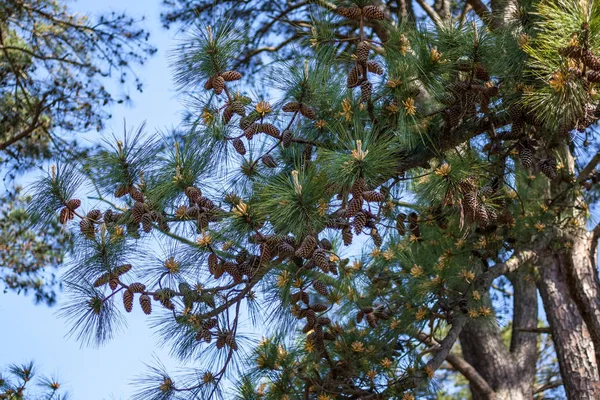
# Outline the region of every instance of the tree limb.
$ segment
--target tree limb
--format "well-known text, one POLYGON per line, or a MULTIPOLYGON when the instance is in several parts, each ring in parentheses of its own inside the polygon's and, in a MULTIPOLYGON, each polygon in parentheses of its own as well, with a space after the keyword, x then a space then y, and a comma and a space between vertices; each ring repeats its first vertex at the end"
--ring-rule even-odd
POLYGON ((563 386, 563 382, 562 380, 559 380, 552 382, 542 385, 534 390, 534 394, 542 393, 543 392, 552 389, 562 386, 563 386))
POLYGON ((436 26, 441 26, 443 22, 441 18, 437 12, 427 3, 423 0, 417 0, 417 2, 430 18, 432 19, 436 26))
POLYGON ((587 179, 592 171, 600 162, 600 152, 599 150, 592 158, 588 163, 580 172, 578 175, 577 182, 575 183, 579 183, 587 179))

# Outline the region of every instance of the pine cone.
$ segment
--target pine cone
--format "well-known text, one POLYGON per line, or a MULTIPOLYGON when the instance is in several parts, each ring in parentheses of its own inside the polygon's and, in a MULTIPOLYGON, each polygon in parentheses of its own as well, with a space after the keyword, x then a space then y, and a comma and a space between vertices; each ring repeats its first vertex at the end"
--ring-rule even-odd
POLYGON ((457 127, 460 123, 462 118, 462 110, 459 104, 457 104, 444 111, 443 117, 445 122, 448 127, 453 128, 457 127))
POLYGON ((589 71, 587 75, 587 78, 589 82, 596 83, 600 82, 600 71, 589 71))
POLYGON ((120 276, 130 271, 132 267, 132 265, 130 264, 124 264, 115 268, 113 272, 118 276, 120 276))
POLYGON ((219 95, 220 95, 225 87, 225 81, 223 77, 219 76, 213 78, 213 88, 216 94, 219 95))
POLYGON ((245 116, 245 108, 243 104, 239 101, 236 100, 232 102, 231 103, 229 106, 233 112, 241 116, 245 116))
POLYGON ((133 218, 134 222, 139 223, 142 221, 142 217, 146 212, 144 204, 140 202, 135 202, 131 210, 131 214, 133 218))
POLYGON ((130 284, 128 290, 135 293, 142 293, 146 290, 146 286, 143 283, 137 282, 130 284))
POLYGON ((293 246, 287 243, 283 242, 277 245, 275 251, 276 249, 276 254, 281 257, 284 257, 289 256, 295 253, 294 248, 293 246))
POLYGON ((375 191, 364 191, 362 194, 363 198, 368 202, 381 202, 385 200, 385 196, 379 192, 375 191))
POLYGON ((72 199, 67 202, 66 206, 69 210, 73 211, 77 209, 81 205, 81 201, 78 199, 72 199))
POLYGON ((313 254, 313 255, 312 259, 316 265, 320 268, 325 271, 328 271, 329 267, 329 258, 326 252, 322 249, 316 249, 313 254))
POLYGON ((95 230, 93 222, 88 218, 84 218, 80 221, 80 225, 79 223, 81 233, 85 235, 88 239, 93 239, 95 236, 95 230))
POLYGON ((320 303, 314 303, 310 308, 316 312, 323 312, 327 310, 327 305, 320 303))
POLYGON ((307 321, 307 325, 309 326, 309 330, 313 328, 316 323, 317 319, 315 310, 309 309, 305 311, 305 317, 307 321))
POLYGON ((300 108, 300 113, 305 117, 311 120, 315 120, 316 119, 316 115, 315 111, 311 108, 303 104, 302 104, 300 108))
POLYGON ((358 45, 357 47, 357 51, 356 55, 357 55, 359 61, 366 62, 368 59, 370 48, 369 44, 365 41, 361 41, 358 45))
POLYGON ((474 193, 472 192, 467 192, 469 193, 464 193, 463 198, 463 208, 464 206, 466 212, 471 215, 474 215, 478 207, 478 202, 476 197, 474 193))
POLYGON ((233 332, 229 331, 225 336, 224 341, 225 339, 225 344, 233 350, 236 351, 238 350, 238 347, 234 337, 233 332))
POLYGON ((372 313, 368 313, 367 315, 366 313, 366 318, 367 322, 371 328, 375 328, 377 325, 377 317, 372 313))
POLYGON ((225 80, 223 81, 233 81, 238 80, 242 78, 242 74, 236 71, 226 71, 219 75, 225 80))
POLYGON ((361 87, 361 95, 360 102, 363 103, 367 103, 370 101, 372 93, 372 83, 367 80, 366 80, 361 83, 360 89, 361 87))
POLYGON ((352 231, 349 226, 345 226, 342 230, 342 234, 343 242, 345 246, 348 246, 353 243, 352 242, 353 236, 352 231))
POLYGON ((331 251, 333 247, 332 243, 331 243, 328 239, 324 238, 320 240, 320 246, 326 250, 331 251))
POLYGON ((151 214, 147 213, 144 213, 141 220, 143 230, 147 233, 151 232, 152 228, 152 224, 153 220, 151 214))
POLYGON ((348 203, 346 209, 345 216, 348 217, 354 216, 357 213, 362 209, 363 201, 363 200, 362 196, 353 196, 353 197, 348 203))
POLYGON ((556 178, 558 176, 557 171, 557 164, 555 159, 553 158, 547 158, 539 161, 538 166, 541 172, 548 177, 548 179, 552 180, 556 178))
POLYGON ((132 199, 138 202, 144 203, 144 197, 142 193, 136 188, 133 186, 132 185, 129 189, 129 193, 132 199))
POLYGON ((277 163, 273 157, 269 154, 265 154, 261 159, 264 165, 268 167, 269 168, 275 168, 277 167, 277 163))
POLYGON ((475 67, 475 74, 474 72, 475 78, 476 78, 483 81, 487 81, 486 82, 490 80, 490 77, 488 72, 486 68, 481 64, 477 64, 475 67))
POLYGON ((349 88, 353 88, 359 86, 361 81, 362 75, 361 71, 362 69, 358 63, 354 63, 356 64, 352 67, 348 73, 347 82, 347 87, 349 88))
POLYGON ((336 10, 339 14, 349 19, 359 20, 361 17, 361 11, 359 8, 351 7, 350 8, 344 7, 338 7, 336 10))
POLYGON ((300 105, 299 103, 295 101, 291 101, 282 106, 282 110, 285 112, 294 112, 299 111, 301 106, 300 105))
POLYGON ((119 284, 119 278, 115 276, 114 276, 110 278, 109 282, 109 286, 112 291, 116 290, 119 284))
POLYGON ((213 77, 209 77, 207 81, 205 82, 204 87, 205 90, 209 90, 213 88, 213 77))
POLYGON ((238 138, 237 138, 233 140, 233 146, 236 151, 241 155, 245 155, 246 153, 246 149, 244 144, 242 140, 238 138))
POLYGON ((143 311, 146 315, 150 315, 152 311, 152 307, 151 300, 149 296, 145 294, 142 294, 139 299, 139 302, 141 307, 143 311))
POLYGON ((381 236, 376 228, 373 228, 371 231, 371 237, 376 247, 381 247, 383 243, 383 240, 381 236))
POLYGON ((521 143, 520 143, 518 147, 520 161, 525 168, 529 168, 532 166, 533 158, 533 153, 530 147, 521 143))
POLYGON ((59 216, 59 220, 61 224, 65 224, 70 220, 74 218, 74 216, 73 212, 66 207, 65 207, 61 209, 59 216))
POLYGON ((317 241, 312 235, 307 235, 303 240, 301 244, 294 254, 298 257, 305 258, 306 259, 310 257, 317 246, 317 241))
POLYGON ((365 214, 361 211, 359 211, 355 216, 353 222, 354 230, 357 235, 361 233, 364 227, 367 222, 367 218, 365 214))
POLYGON ((378 75, 383 75, 384 71, 383 68, 378 62, 374 61, 368 61, 367 64, 367 68, 369 72, 374 73, 378 75))
POLYGON ((354 182, 350 190, 354 197, 355 196, 362 196, 362 194, 366 189, 366 182, 364 178, 360 177, 354 181, 354 182))
POLYGON ((291 144, 293 139, 293 135, 291 131, 291 130, 288 129, 284 131, 282 135, 282 143, 285 148, 289 147, 291 144))
POLYGON ((248 140, 251 140, 253 137, 255 135, 260 132, 259 131, 260 125, 256 123, 252 123, 244 130, 244 134, 248 140))
POLYGON ((87 218, 88 218, 93 221, 97 221, 96 222, 100 220, 102 216, 102 212, 99 210, 95 209, 90 211, 87 213, 87 218))
POLYGON ((273 124, 268 123, 264 123, 260 125, 260 132, 263 132, 275 138, 279 138, 280 137, 280 133, 279 129, 274 126, 273 124))
POLYGON ((267 243, 261 243, 260 248, 260 265, 264 265, 268 263, 272 258, 271 249, 270 245, 267 243))
POLYGON ((489 218, 485 204, 481 203, 479 203, 477 207, 476 213, 475 216, 476 221, 478 222, 480 226, 485 227, 487 226, 489 222, 489 218))
POLYGON ((191 203, 197 203, 199 202, 201 197, 202 197, 202 193, 200 189, 192 186, 191 186, 184 188, 184 194, 187 196, 191 203))
POLYGON ((134 297, 134 293, 128 289, 124 291, 123 296, 123 301, 124 307, 127 312, 131 312, 132 310, 134 297))
POLYGON ((583 55, 582 60, 585 66, 592 70, 599 71, 600 71, 600 59, 593 54, 593 53, 589 51, 585 51, 583 55))
POLYGON ((404 223, 404 219, 400 220, 398 217, 396 220, 396 227, 397 231, 400 236, 404 236, 406 232, 404 223))
POLYGON ((377 7, 373 5, 368 5, 370 6, 366 6, 362 9, 362 13, 365 18, 373 20, 381 20, 385 19, 385 15, 383 11, 377 7))
POLYGON ((326 286, 323 282, 319 280, 315 280, 313 283, 313 286, 316 291, 320 294, 324 296, 326 296, 328 295, 328 291, 326 286))
POLYGON ((95 287, 99 287, 104 285, 108 283, 111 277, 111 274, 109 273, 103 273, 99 278, 94 281, 93 286, 95 287))
POLYGON ((227 106, 223 112, 223 122, 224 124, 228 124, 231 120, 234 114, 234 112, 231 106, 227 106))

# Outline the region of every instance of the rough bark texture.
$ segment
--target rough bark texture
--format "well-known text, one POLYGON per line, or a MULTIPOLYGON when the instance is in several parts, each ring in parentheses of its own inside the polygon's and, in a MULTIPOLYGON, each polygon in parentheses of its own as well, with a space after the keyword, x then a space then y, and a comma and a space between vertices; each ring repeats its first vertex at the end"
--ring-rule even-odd
POLYGON ((569 399, 584 400, 597 400, 600 395, 600 380, 595 360, 594 347, 587 329, 577 307, 570 296, 566 278, 565 267, 561 262, 561 258, 548 253, 540 262, 538 287, 543 301, 557 355, 566 393, 569 399))
MULTIPOLYGON (((503 342, 500 330, 496 323, 483 319, 473 319, 463 330, 460 336, 460 342, 465 360, 470 363, 494 390, 494 397, 482 392, 471 384, 472 400, 523 400, 532 398, 532 388, 534 383, 536 350, 535 345, 531 346, 530 339, 522 335, 517 339, 518 344, 517 348, 522 355, 518 358, 513 357, 503 342), (519 358, 528 363, 533 356, 533 369, 530 364, 521 364, 519 358)), ((523 318, 530 316, 531 312, 528 308, 523 318)))

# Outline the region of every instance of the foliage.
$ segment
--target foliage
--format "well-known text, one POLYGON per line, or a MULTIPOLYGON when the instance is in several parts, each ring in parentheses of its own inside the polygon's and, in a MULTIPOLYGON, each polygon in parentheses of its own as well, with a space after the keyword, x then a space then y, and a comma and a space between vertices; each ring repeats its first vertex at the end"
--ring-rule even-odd
MULTIPOLYGON (((309 46, 293 54, 286 53, 263 72, 278 91, 254 94, 243 84, 234 56, 245 48, 237 26, 226 22, 220 27, 198 25, 173 63, 179 85, 202 115, 188 121, 188 131, 158 141, 132 133, 90 156, 83 175, 67 165, 41 180, 30 213, 40 228, 58 216, 77 236, 73 263, 65 278, 73 296, 62 312, 74 321, 72 333, 86 344, 103 344, 122 325, 122 312, 138 307, 153 317, 154 327, 181 361, 196 360, 200 366, 176 378, 158 364, 139 380, 138 398, 167 399, 224 397, 223 381, 236 380, 236 396, 243 399, 426 398, 433 395, 435 374, 445 361, 468 378, 472 390, 492 395, 503 386, 483 362, 502 363, 512 379, 530 379, 515 389, 525 398, 556 387, 556 368, 545 368, 553 356, 539 350, 536 282, 544 274, 537 257, 554 260, 573 256, 577 237, 590 236, 585 227, 589 212, 587 192, 596 192, 598 155, 587 166, 576 165, 575 154, 589 145, 599 116, 597 86, 600 81, 600 61, 597 43, 598 1, 571 8, 552 0, 524 4, 516 18, 502 26, 436 20, 435 31, 411 24, 392 24, 387 13, 368 2, 358 0, 329 7, 336 12, 313 26, 351 31, 340 38, 311 31, 309 46), (513 324, 502 333, 495 320, 503 311, 494 297, 513 286, 513 324), (96 189, 101 205, 81 204, 77 190, 81 175, 96 189), (264 329, 260 343, 251 336, 251 325, 264 329), (556 25, 569 40, 553 40, 556 25), (450 352, 459 339, 464 358, 450 352), (534 296, 526 306, 521 303, 527 292, 534 296)), ((561 366, 567 394, 570 390, 566 363, 561 366)), ((562 330, 549 318, 556 344, 562 330)), ((557 352, 560 363, 567 349, 557 352)))
POLYGON ((43 399, 46 400, 66 400, 70 397, 61 388, 60 382, 54 377, 39 376, 33 362, 20 365, 12 364, 6 367, 6 374, 0 374, 0 399, 7 400, 43 399), (32 389, 33 382, 38 389, 32 389))

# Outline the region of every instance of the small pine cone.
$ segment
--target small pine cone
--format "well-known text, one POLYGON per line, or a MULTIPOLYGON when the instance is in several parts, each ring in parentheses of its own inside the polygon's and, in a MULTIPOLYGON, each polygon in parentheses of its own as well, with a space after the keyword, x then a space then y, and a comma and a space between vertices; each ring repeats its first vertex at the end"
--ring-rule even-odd
POLYGON ((76 210, 81 205, 81 201, 78 199, 71 199, 66 203, 66 207, 72 211, 76 210))
POLYGON ((418 238, 422 237, 421 236, 421 234, 420 225, 416 222, 412 221, 410 222, 409 223, 409 229, 412 235, 413 235, 418 238))
POLYGON ((311 108, 303 104, 302 104, 300 108, 300 113, 305 117, 311 120, 315 120, 316 119, 316 115, 315 111, 311 108))
POLYGON ((187 196, 191 203, 198 203, 202 197, 202 193, 200 189, 192 186, 190 186, 185 188, 184 193, 187 196))
POLYGON ((339 14, 349 19, 359 20, 361 17, 361 11, 359 8, 351 7, 338 7, 336 10, 339 14))
POLYGON ((320 268, 325 271, 328 271, 329 267, 329 258, 327 252, 322 249, 318 249, 314 251, 314 253, 312 259, 316 265, 320 268))
POLYGON ((198 215, 197 224, 198 229, 201 233, 204 230, 208 229, 209 223, 209 217, 207 213, 203 212, 198 215))
POLYGON ((216 318, 212 318, 208 320, 204 320, 202 323, 202 327, 207 330, 212 329, 216 327, 218 323, 218 321, 216 318))
POLYGON ((375 191, 366 191, 362 193, 363 198, 368 202, 381 202, 385 200, 385 196, 379 192, 375 191))
POLYGON ((152 228, 152 224, 153 220, 152 219, 152 215, 149 213, 144 213, 141 220, 143 230, 147 233, 151 232, 152 228))
POLYGON ((222 349, 225 345, 225 337, 221 335, 219 335, 216 341, 216 345, 217 349, 222 349))
POLYGON ((405 226, 403 221, 400 221, 396 220, 396 229, 398 233, 400 236, 404 236, 406 232, 405 226))
POLYGON ((373 20, 381 20, 385 19, 385 15, 383 11, 377 7, 373 5, 370 5, 366 6, 362 9, 362 13, 365 18, 373 20))
POLYGON ((254 136, 255 135, 259 133, 260 125, 261 124, 253 123, 245 129, 244 132, 245 137, 249 140, 251 140, 254 136))
POLYGON ((309 330, 313 328, 316 323, 317 319, 315 310, 309 309, 305 311, 305 317, 307 321, 307 325, 310 326, 309 330))
POLYGON ((288 243, 282 242, 277 245, 275 249, 277 255, 281 257, 284 257, 292 255, 295 253, 294 247, 288 243))
POLYGON ((475 70, 474 72, 475 78, 486 82, 490 80, 490 77, 488 72, 486 68, 482 64, 478 64, 475 66, 475 70))
POLYGON ((129 189, 129 194, 133 200, 142 203, 144 202, 144 197, 142 193, 136 188, 132 186, 129 189))
POLYGON ((230 107, 233 112, 241 116, 245 116, 245 108, 243 104, 239 101, 235 100, 236 101, 231 102, 230 107))
POLYGON ((117 275, 120 276, 130 271, 132 267, 132 265, 130 264, 124 264, 115 268, 113 272, 117 275))
POLYGON ((260 265, 266 265, 272 258, 271 246, 267 243, 261 243, 260 248, 260 265))
POLYGON ((108 283, 111 277, 111 274, 109 273, 103 273, 99 278, 94 281, 93 286, 95 287, 99 287, 104 285, 108 283))
POLYGON ((552 180, 556 178, 558 176, 557 171, 557 164, 555 159, 553 158, 547 158, 539 161, 538 166, 541 172, 548 177, 548 179, 552 180))
POLYGON ((211 210, 215 208, 215 206, 213 202, 209 199, 205 197, 201 197, 198 201, 198 205, 208 210, 211 210))
POLYGON ((320 240, 320 244, 322 248, 326 250, 331 251, 333 247, 332 243, 328 240, 328 239, 324 238, 320 240))
POLYGON ((209 90, 213 88, 213 77, 209 77, 207 81, 205 82, 204 87, 205 90, 209 90))
POLYGON ((600 71, 589 71, 587 75, 587 78, 589 82, 596 83, 600 82, 600 71))
POLYGON ((365 315, 365 312, 361 310, 357 313, 356 320, 356 322, 359 323, 361 323, 365 315))
POLYGON ((289 147, 291 144, 293 139, 293 135, 291 131, 291 130, 288 129, 284 131, 282 135, 282 143, 285 148, 289 147))
POLYGON ((303 240, 301 244, 296 251, 295 254, 298 257, 309 259, 312 254, 314 250, 317 246, 317 240, 311 235, 307 235, 303 240))
POLYGON ((475 218, 477 222, 478 222, 480 226, 485 227, 488 225, 489 221, 489 215, 488 215, 486 206, 482 203, 479 203, 477 207, 475 218))
POLYGON ((383 75, 384 71, 383 68, 378 62, 374 61, 368 61, 367 64, 367 68, 369 72, 374 73, 378 75, 383 75))
POLYGON ((381 236, 376 228, 373 228, 371 231, 371 236, 376 247, 381 247, 383 243, 383 240, 381 236))
POLYGON ((65 207, 61 209, 59 216, 59 220, 61 224, 66 224, 66 222, 74 217, 74 214, 66 207, 65 207))
POLYGON ((443 116, 446 123, 449 127, 454 128, 458 126, 460 124, 462 116, 462 111, 460 105, 457 104, 449 108, 444 112, 443 116))
POLYGON ((124 307, 127 312, 131 312, 132 310, 134 297, 134 293, 128 289, 124 291, 123 296, 123 301, 124 307))
POLYGON ((119 187, 118 187, 114 193, 115 197, 119 198, 124 196, 129 193, 129 189, 128 186, 124 185, 119 187))
POLYGON ((239 80, 242 78, 242 74, 236 71, 227 71, 220 74, 220 75, 224 80, 225 81, 232 81, 239 80))
POLYGON ((142 221, 143 216, 146 212, 144 204, 140 202, 135 202, 131 210, 131 214, 133 218, 134 222, 139 223, 142 221))
POLYGON ((303 291, 301 291, 300 294, 300 298, 304 304, 308 305, 310 302, 309 294, 303 291))
POLYGON ((81 233, 85 235, 88 238, 93 239, 95 236, 95 230, 93 222, 89 219, 88 218, 84 218, 80 221, 80 225, 79 223, 81 233))
POLYGON ((345 217, 349 217, 353 216, 361 210, 363 205, 363 200, 362 196, 353 196, 353 197, 348 203, 346 210, 345 217))
POLYGON ((291 101, 282 106, 282 110, 285 112, 295 112, 300 110, 301 106, 298 102, 294 101, 291 101))
POLYGON ((596 57, 594 54, 589 51, 585 51, 583 55, 582 60, 585 66, 592 70, 599 71, 600 71, 600 58, 596 57))
POLYGON ((319 317, 317 320, 317 324, 322 326, 326 326, 331 324, 331 319, 327 317, 319 317))
POLYGON ((142 283, 138 282, 136 282, 129 285, 129 290, 135 293, 142 293, 146 290, 146 286, 142 283))
POLYGON ((366 103, 370 101, 372 92, 372 83, 367 80, 366 80, 361 83, 360 89, 361 87, 361 95, 360 102, 362 103, 366 103))
POLYGON ((112 276, 109 281, 109 286, 112 291, 116 290, 119 284, 119 278, 115 276, 112 276))
POLYGON ((353 221, 353 225, 355 233, 358 235, 362 232, 362 230, 366 224, 367 222, 367 216, 361 211, 359 211, 354 217, 353 221))
POLYGON ((496 223, 498 216, 496 211, 493 207, 489 206, 486 206, 486 211, 488 215, 489 222, 492 223, 496 223))
POLYGON ((327 310, 328 309, 327 305, 320 303, 316 303, 309 307, 316 312, 323 312, 327 310))
POLYGON ((361 81, 361 69, 360 64, 356 63, 355 64, 350 70, 348 73, 347 80, 347 87, 349 88, 353 88, 359 86, 361 81))
POLYGON ((146 315, 150 315, 152 311, 152 307, 151 300, 149 296, 145 294, 144 294, 140 296, 139 301, 141 307, 143 311, 146 315))
POLYGON ((353 195, 356 196, 361 196, 362 194, 366 189, 366 182, 364 178, 360 177, 354 181, 354 182, 350 190, 353 195))
POLYGON ((160 298, 159 301, 163 307, 164 307, 169 310, 174 310, 175 308, 175 304, 168 298, 160 298))
POLYGON ((328 295, 328 291, 326 286, 323 282, 319 280, 315 280, 313 283, 313 286, 316 291, 320 294, 324 296, 326 296, 328 295))
POLYGON ((102 215, 102 212, 99 210, 95 209, 90 211, 87 213, 87 218, 96 222, 101 219, 102 215))
POLYGON ((217 95, 221 94, 223 90, 225 87, 225 81, 223 77, 219 76, 213 78, 213 88, 215 92, 217 95))
POLYGON ((260 132, 263 132, 275 138, 279 138, 280 137, 280 133, 279 129, 272 124, 268 123, 262 123, 264 124, 260 124, 260 132))
POLYGON ((369 54, 370 48, 369 44, 365 41, 361 41, 358 45, 356 54, 359 60, 359 61, 366 62, 368 58, 369 54))
POLYGON ((529 168, 532 166, 533 158, 533 153, 530 147, 524 145, 520 145, 519 148, 519 157, 522 164, 524 168, 529 168))
POLYGON ((244 144, 242 140, 238 138, 237 138, 233 140, 233 146, 236 151, 241 155, 245 155, 246 153, 246 149, 244 144))
POLYGON ((343 242, 345 246, 348 246, 353 243, 352 242, 353 236, 352 231, 349 226, 345 226, 342 230, 342 234, 343 242))
POLYGON ((377 325, 377 318, 374 313, 368 313, 367 315, 366 313, 366 318, 367 322, 371 328, 375 328, 377 325))
POLYGON ((277 163, 274 158, 269 154, 265 154, 261 159, 261 160, 265 166, 266 166, 269 168, 275 168, 277 167, 277 163))
POLYGON ((236 344, 235 338, 232 332, 228 332, 225 336, 225 344, 233 350, 236 351, 238 350, 237 342, 236 344))
POLYGON ((478 207, 478 202, 476 197, 474 193, 472 192, 468 192, 463 195, 463 205, 468 214, 474 215, 474 214, 478 207))
POLYGON ((222 119, 223 117, 223 122, 224 124, 228 124, 231 120, 234 114, 234 112, 231 106, 227 106, 223 112, 222 119))

